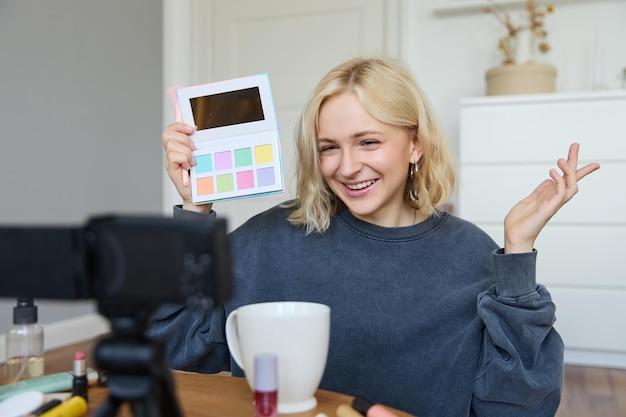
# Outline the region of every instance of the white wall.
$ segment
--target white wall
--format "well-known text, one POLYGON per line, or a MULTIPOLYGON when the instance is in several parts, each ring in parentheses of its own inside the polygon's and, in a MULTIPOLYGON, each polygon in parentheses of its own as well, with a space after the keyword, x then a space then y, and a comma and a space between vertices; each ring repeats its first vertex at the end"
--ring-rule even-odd
MULTIPOLYGON (((0 191, 0 224, 63 224, 78 226, 90 215, 105 213, 161 213, 162 169, 160 139, 162 128, 162 53, 162 8, 160 2, 151 0, 118 0, 96 1, 70 0, 0 0, 0 191)), ((35 300, 39 306, 39 320, 45 324, 62 322, 93 313, 96 306, 90 301, 35 300)), ((0 298, 0 335, 10 328, 14 299, 0 298)), ((19 279, 19 276, 0 276, 2 280, 19 279)), ((0 352, 5 351, 0 339, 0 352)))
MULTIPOLYGON (((485 71, 501 63, 502 55, 496 46, 498 40, 504 33, 504 28, 494 16, 485 12, 480 7, 473 11, 446 14, 436 13, 437 8, 447 4, 474 4, 482 2, 470 0, 422 0, 408 2, 410 17, 408 32, 410 45, 407 59, 413 68, 421 85, 430 97, 446 128, 453 144, 458 150, 459 102, 460 98, 481 96, 485 94, 485 71)), ((557 92, 575 92, 592 90, 594 82, 594 65, 602 69, 598 80, 607 88, 616 89, 620 87, 618 76, 626 65, 626 0, 562 0, 556 2, 554 12, 547 15, 545 22, 551 51, 546 54, 537 54, 537 60, 557 66, 557 92), (594 62, 596 38, 599 46, 599 63, 594 62)), ((513 18, 521 17, 521 6, 508 10, 513 18)))

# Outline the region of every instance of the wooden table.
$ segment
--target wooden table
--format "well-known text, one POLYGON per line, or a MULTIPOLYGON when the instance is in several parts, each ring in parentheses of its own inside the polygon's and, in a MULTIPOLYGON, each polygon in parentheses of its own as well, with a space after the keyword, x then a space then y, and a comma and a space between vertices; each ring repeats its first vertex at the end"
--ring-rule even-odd
MULTIPOLYGON (((226 375, 215 375, 173 371, 175 386, 179 405, 185 417, 253 417, 253 394, 249 387, 245 378, 233 377, 226 375)), ((80 349, 86 353, 88 366, 94 368, 92 351, 95 341, 89 341, 47 352, 45 365, 47 374, 51 373, 68 371, 72 369, 72 360, 75 352, 80 349)), ((350 404, 354 397, 330 391, 319 389, 316 393, 318 404, 316 408, 307 412, 284 415, 294 417, 313 417, 322 412, 329 417, 335 417, 337 408, 340 404, 350 404)), ((104 387, 91 385, 89 389, 89 409, 86 416, 92 417, 108 397, 108 390, 104 387)), ((124 404, 116 415, 120 417, 132 417, 133 414, 128 404, 124 404)), ((400 417, 410 417, 410 414, 391 409, 400 417)))

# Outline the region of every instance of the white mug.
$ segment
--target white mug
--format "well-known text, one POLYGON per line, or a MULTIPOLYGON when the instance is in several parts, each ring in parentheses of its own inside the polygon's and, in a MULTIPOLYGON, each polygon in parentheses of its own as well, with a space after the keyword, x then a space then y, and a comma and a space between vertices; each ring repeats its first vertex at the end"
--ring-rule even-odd
POLYGON ((226 321, 226 338, 230 352, 236 362, 244 371, 249 385, 254 392, 254 357, 262 353, 272 353, 277 356, 278 368, 278 413, 296 413, 313 409, 317 404, 315 394, 324 372, 328 353, 330 324, 330 308, 323 304, 308 302, 294 302, 286 301, 251 304, 242 306, 230 313, 226 321))

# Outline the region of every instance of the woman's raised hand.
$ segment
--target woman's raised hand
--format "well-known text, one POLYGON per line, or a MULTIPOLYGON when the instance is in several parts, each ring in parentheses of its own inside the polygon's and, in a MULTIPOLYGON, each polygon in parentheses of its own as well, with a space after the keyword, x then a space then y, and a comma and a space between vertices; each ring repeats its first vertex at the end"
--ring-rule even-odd
POLYGON ((174 184, 183 201, 183 209, 201 212, 207 212, 211 210, 211 204, 199 205, 192 204, 192 196, 189 175, 189 169, 196 164, 192 152, 196 148, 190 136, 194 131, 194 127, 188 125, 182 122, 174 122, 166 127, 162 135, 162 140, 165 151, 165 164, 166 170, 170 179, 174 184))
POLYGON ((567 160, 562 158, 557 161, 557 165, 561 172, 560 174, 555 167, 549 173, 551 178, 544 181, 527 197, 515 205, 507 215, 504 222, 505 238, 505 253, 519 253, 532 251, 536 239, 542 229, 558 210, 578 192, 578 181, 601 167, 598 163, 590 163, 578 169, 578 160, 579 144, 575 143, 570 146, 567 160))

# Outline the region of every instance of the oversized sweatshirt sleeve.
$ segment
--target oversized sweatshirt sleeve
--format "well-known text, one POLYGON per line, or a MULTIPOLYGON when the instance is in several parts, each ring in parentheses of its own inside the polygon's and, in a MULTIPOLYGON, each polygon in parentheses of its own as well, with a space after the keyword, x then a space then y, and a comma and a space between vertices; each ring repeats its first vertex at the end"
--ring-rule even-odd
POLYGON ((563 373, 563 341, 553 327, 555 319, 555 306, 548 291, 541 285, 536 285, 536 251, 522 254, 504 254, 501 248, 493 253, 496 284, 478 296, 478 312, 485 325, 482 350, 477 369, 472 407, 473 415, 480 417, 515 416, 554 417, 560 401, 563 373))
POLYGON ((230 357, 225 338, 224 328, 225 316, 223 308, 208 309, 171 304, 161 306, 153 316, 152 321, 147 333, 149 337, 162 341, 165 345, 169 364, 171 368, 206 373, 214 373, 230 369, 230 357))
MULTIPOLYGON (((230 357, 225 338, 224 324, 225 320, 225 313, 223 308, 210 306, 202 307, 192 307, 181 304, 168 304, 160 306, 152 316, 151 322, 147 332, 148 337, 162 341, 165 345, 169 364, 171 368, 207 373, 213 373, 230 369, 230 357)), ((174 207, 174 216, 178 218, 199 218, 207 215, 184 211, 179 207, 174 207)))

